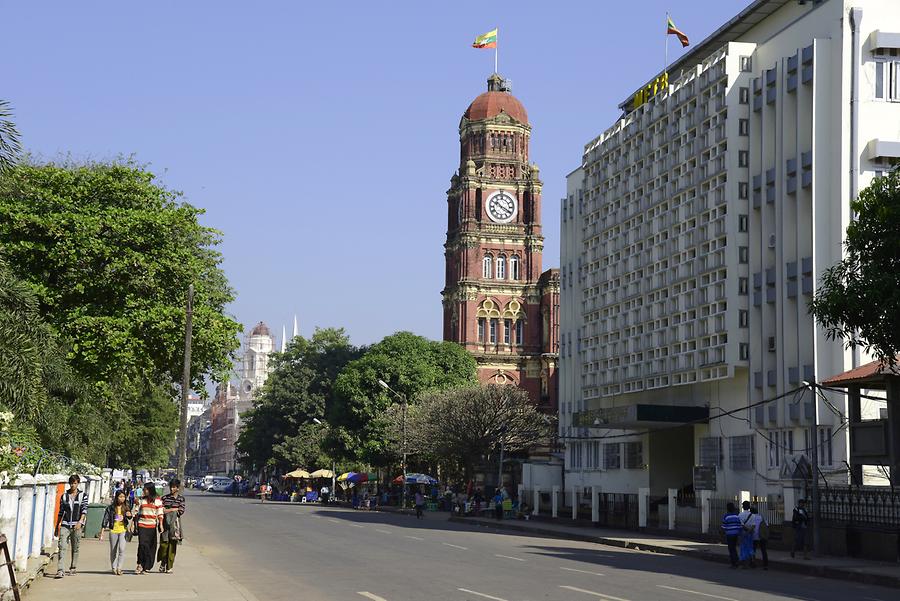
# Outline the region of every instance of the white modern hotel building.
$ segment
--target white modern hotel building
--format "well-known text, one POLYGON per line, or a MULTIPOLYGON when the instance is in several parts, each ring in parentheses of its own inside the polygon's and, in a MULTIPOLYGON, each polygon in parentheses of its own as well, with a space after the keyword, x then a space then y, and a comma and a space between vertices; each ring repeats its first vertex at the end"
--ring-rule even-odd
MULTIPOLYGON (((816 443, 823 471, 834 481, 847 482, 846 400, 841 394, 817 400, 808 392, 777 398, 809 381, 819 381, 868 361, 828 339, 806 311, 819 274, 842 258, 842 238, 850 220, 849 199, 900 158, 900 0, 757 0, 622 103, 622 117, 585 146, 581 165, 568 176, 567 197, 562 201, 560 403, 560 436, 566 443, 565 488, 599 486, 603 492, 633 492, 647 486, 654 496, 691 486, 694 465, 715 467, 717 496, 750 493, 777 496, 816 443), (812 419, 819 425, 812 442, 812 419)), ((863 417, 879 415, 878 401, 863 401, 863 417)))

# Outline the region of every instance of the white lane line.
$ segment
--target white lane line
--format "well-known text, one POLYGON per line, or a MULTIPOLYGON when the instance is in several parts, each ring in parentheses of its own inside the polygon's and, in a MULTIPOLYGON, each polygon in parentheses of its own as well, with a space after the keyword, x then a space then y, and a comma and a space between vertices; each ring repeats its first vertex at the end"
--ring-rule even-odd
POLYGON ((343 521, 333 518, 329 518, 329 522, 330 521, 333 523, 340 524, 344 523, 343 521))
POLYGON ((496 557, 508 559, 523 562, 527 561, 526 560, 521 558, 504 555, 499 554, 495 554, 496 557))
POLYGON ((444 542, 442 542, 443 545, 454 548, 462 550, 468 550, 468 548, 466 547, 453 544, 444 542))
POLYGON ((561 570, 580 573, 593 575, 598 576, 605 576, 605 574, 589 571, 584 570, 565 567, 560 567, 561 570))
POLYGON ((561 588, 581 593, 615 601, 627 601, 629 600, 617 597, 606 594, 599 593, 571 586, 564 585, 560 585, 560 589, 561 588))
POLYGON ((483 598, 490 599, 494 601, 508 601, 505 599, 494 596, 463 588, 458 588, 458 590, 466 593, 473 594, 479 596, 483 598))
POLYGON ((725 601, 738 601, 738 600, 731 598, 713 594, 706 593, 685 589, 664 585, 657 585, 657 587, 680 592, 688 593, 696 595, 718 599, 725 601))
POLYGON ((357 593, 358 594, 373 601, 388 601, 382 597, 376 595, 366 591, 362 591, 357 593))
POLYGON ((424 538, 410 535, 405 535, 405 537, 411 539, 416 540, 423 541, 425 540, 424 538))
POLYGON ((360 528, 365 528, 365 526, 364 525, 351 523, 350 526, 360 528))
POLYGON ((392 534, 392 532, 387 530, 380 529, 376 529, 376 533, 377 532, 384 534, 392 534))

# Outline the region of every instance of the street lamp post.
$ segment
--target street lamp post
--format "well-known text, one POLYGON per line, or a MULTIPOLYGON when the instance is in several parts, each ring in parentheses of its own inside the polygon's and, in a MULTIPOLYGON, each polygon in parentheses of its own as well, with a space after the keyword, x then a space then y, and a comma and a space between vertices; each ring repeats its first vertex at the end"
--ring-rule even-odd
POLYGON ((401 510, 406 509, 407 462, 406 442, 407 434, 406 426, 407 408, 407 401, 406 396, 399 393, 390 388, 388 384, 379 378, 378 383, 381 387, 399 397, 402 403, 402 440, 401 445, 402 461, 401 459, 402 475, 401 510))

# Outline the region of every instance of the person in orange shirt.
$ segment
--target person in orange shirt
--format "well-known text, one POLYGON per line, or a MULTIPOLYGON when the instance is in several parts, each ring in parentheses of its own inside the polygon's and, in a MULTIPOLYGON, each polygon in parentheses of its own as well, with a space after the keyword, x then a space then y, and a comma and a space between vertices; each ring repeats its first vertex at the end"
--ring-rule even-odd
POLYGON ((158 534, 162 529, 163 511, 162 501, 158 498, 155 485, 148 482, 143 486, 143 495, 135 505, 134 510, 138 541, 136 574, 141 574, 152 570, 156 557, 158 534))

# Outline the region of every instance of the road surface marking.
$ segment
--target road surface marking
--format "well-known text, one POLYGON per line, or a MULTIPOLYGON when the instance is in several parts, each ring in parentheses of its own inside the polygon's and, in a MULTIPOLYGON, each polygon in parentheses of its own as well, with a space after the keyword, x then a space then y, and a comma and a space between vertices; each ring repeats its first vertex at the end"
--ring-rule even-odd
POLYGON ((365 526, 364 525, 351 523, 350 526, 360 528, 365 528, 365 526))
POLYGON ((510 556, 498 554, 495 554, 496 557, 508 559, 522 562, 527 561, 524 559, 510 556))
POLYGON ((565 567, 560 567, 561 571, 562 570, 581 573, 593 575, 598 576, 604 576, 605 574, 589 571, 584 570, 565 567))
POLYGON ((424 538, 410 535, 405 535, 406 538, 408 538, 416 540, 422 541, 426 540, 424 538))
POLYGON ((565 589, 581 593, 615 601, 629 601, 626 599, 616 597, 606 594, 599 593, 571 586, 564 585, 560 585, 560 587, 565 589))
POLYGON ((443 545, 462 550, 468 550, 468 548, 466 547, 453 544, 444 542, 443 541, 443 545))
POLYGON ((356 593, 373 601, 388 601, 382 597, 376 595, 366 591, 356 593))
POLYGON ((475 591, 463 588, 458 588, 458 590, 467 593, 476 595, 484 598, 489 599, 496 601, 508 601, 505 599, 489 595, 475 591))
POLYGON ((343 521, 333 518, 329 518, 329 522, 330 521, 334 523, 340 524, 344 523, 343 521))
POLYGON ((155 590, 151 591, 128 591, 114 592, 110 594, 111 601, 126 601, 129 599, 144 600, 148 601, 161 598, 177 600, 182 600, 197 599, 199 595, 194 591, 164 591, 155 590))
POLYGON ((664 585, 657 585, 657 587, 675 591, 683 592, 702 596, 707 597, 718 599, 725 601, 739 601, 732 598, 706 593, 685 589, 664 585))
POLYGON ((393 532, 381 529, 376 529, 376 533, 377 532, 384 534, 390 534, 393 532))

